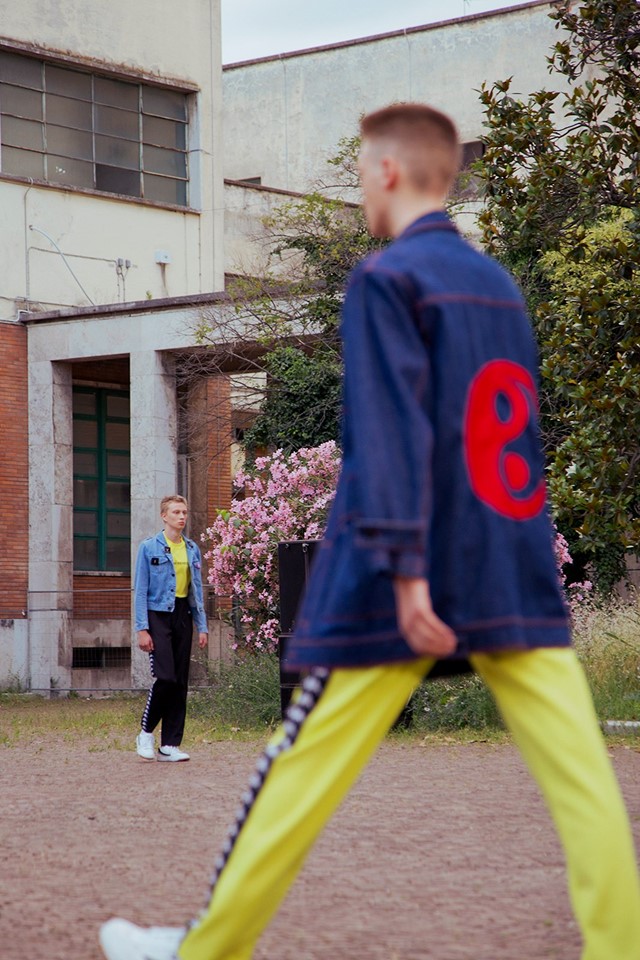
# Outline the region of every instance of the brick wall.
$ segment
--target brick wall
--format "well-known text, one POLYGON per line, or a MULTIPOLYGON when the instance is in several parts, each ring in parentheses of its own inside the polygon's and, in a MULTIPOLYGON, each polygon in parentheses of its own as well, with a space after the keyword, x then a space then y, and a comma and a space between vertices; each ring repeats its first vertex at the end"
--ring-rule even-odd
MULTIPOLYGON (((227 375, 221 374, 205 378, 190 386, 186 409, 189 470, 189 535, 199 541, 200 535, 215 518, 217 509, 229 507, 232 497, 231 459, 233 442, 230 380, 227 375)), ((216 616, 216 609, 210 603, 206 603, 209 618, 216 616)), ((207 562, 204 560, 203 583, 207 595, 207 562)))
POLYGON ((229 507, 232 497, 231 456, 232 440, 232 423, 230 393, 230 379, 226 376, 220 375, 207 379, 207 404, 211 426, 207 433, 207 522, 213 521, 215 509, 229 507))
POLYGON ((231 465, 232 426, 229 376, 217 375, 203 379, 190 387, 186 412, 189 471, 189 496, 190 515, 189 530, 191 538, 198 539, 200 534, 213 519, 218 508, 228 507, 232 498, 231 465))
POLYGON ((73 619, 93 619, 100 620, 113 619, 128 620, 131 616, 131 577, 127 576, 110 577, 98 576, 75 575, 73 579, 73 619))
POLYGON ((0 500, 1 504, 0 515, 0 581, 2 588, 0 599, 0 619, 21 618, 27 607, 28 565, 28 392, 27 365, 27 331, 21 324, 0 322, 0 500))

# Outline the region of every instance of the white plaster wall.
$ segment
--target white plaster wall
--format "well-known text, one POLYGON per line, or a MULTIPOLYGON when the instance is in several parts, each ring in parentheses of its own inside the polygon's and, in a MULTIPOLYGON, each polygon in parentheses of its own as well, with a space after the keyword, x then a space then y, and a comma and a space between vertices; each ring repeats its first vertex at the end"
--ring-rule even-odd
POLYGON ((207 292, 223 288, 223 228, 221 126, 220 0, 192 0, 178 8, 171 0, 114 0, 106 5, 98 0, 23 0, 18 4, 0 0, 0 42, 4 40, 65 56, 99 70, 103 66, 197 87, 197 122, 191 124, 191 203, 199 212, 176 211, 69 190, 59 186, 22 184, 0 177, 0 253, 0 317, 10 319, 28 302, 46 307, 82 305, 89 302, 49 240, 28 227, 32 225, 47 233, 58 244, 91 300, 100 303, 207 292), (116 277, 114 261, 119 257, 132 262, 123 290, 116 277), (172 262, 164 269, 155 263, 155 250, 167 250, 172 262))
POLYGON ((43 187, 0 181, 0 203, 7 212, 7 229, 0 228, 0 249, 4 255, 0 262, 0 280, 6 312, 14 301, 24 298, 34 308, 54 309, 66 305, 105 304, 202 292, 200 216, 189 212, 181 213, 145 205, 136 205, 43 187), (132 261, 123 284, 116 274, 117 258, 132 261), (170 253, 171 263, 162 267, 154 261, 158 249, 170 253), (62 250, 77 280, 73 276, 62 257, 48 237, 62 250))
POLYGON ((172 0, 111 0, 108 4, 94 0, 23 0, 19 3, 2 0, 0 26, 3 35, 72 55, 81 52, 86 57, 129 68, 143 68, 158 77, 190 77, 196 81, 205 76, 208 68, 207 52, 217 40, 211 33, 217 31, 219 0, 191 0, 178 8, 172 0))
MULTIPOLYGON (((224 196, 225 200, 225 272, 258 276, 264 273, 268 263, 267 251, 265 245, 265 231, 262 224, 264 218, 272 214, 284 204, 296 202, 297 197, 289 194, 236 183, 225 182, 224 196)), ((278 272, 278 264, 275 260, 269 265, 273 272, 278 272)))
POLYGON ((558 78, 548 74, 546 56, 559 35, 548 15, 551 3, 537 4, 433 27, 416 32, 231 67, 223 70, 225 150, 224 177, 238 179, 261 176, 263 185, 304 192, 319 178, 327 176, 326 159, 335 154, 339 139, 356 133, 360 114, 403 99, 424 101, 454 116, 463 140, 476 140, 482 129, 482 111, 477 92, 482 82, 514 77, 512 90, 523 95, 541 87, 558 89, 558 78))
POLYGON ((1 619, 0 624, 0 689, 9 687, 13 688, 24 689, 28 688, 29 674, 28 651, 28 633, 29 625, 27 620, 1 619))

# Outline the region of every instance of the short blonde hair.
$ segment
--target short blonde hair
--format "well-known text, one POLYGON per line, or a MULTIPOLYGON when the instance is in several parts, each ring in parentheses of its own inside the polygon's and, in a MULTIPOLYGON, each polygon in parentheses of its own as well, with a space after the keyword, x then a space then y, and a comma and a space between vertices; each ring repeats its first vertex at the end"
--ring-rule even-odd
POLYGON ((160 516, 164 515, 169 504, 173 502, 181 503, 188 507, 187 499, 182 496, 177 494, 164 496, 160 503, 160 516))
POLYGON ((425 104, 417 103, 397 103, 364 116, 359 124, 362 139, 374 142, 387 141, 397 146, 403 155, 411 181, 417 190, 450 189, 460 169, 461 157, 461 148, 456 126, 447 115, 425 104))

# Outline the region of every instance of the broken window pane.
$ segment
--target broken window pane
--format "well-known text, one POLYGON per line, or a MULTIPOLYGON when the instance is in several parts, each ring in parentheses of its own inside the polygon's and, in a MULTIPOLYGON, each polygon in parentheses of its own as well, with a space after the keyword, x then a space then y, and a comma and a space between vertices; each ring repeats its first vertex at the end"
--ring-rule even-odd
POLYGON ((130 169, 139 170, 140 164, 140 148, 138 142, 103 136, 95 136, 96 162, 123 167, 130 169))
POLYGON ((143 112, 148 114, 185 121, 187 120, 186 105, 186 95, 180 92, 165 90, 148 86, 143 86, 143 112))
POLYGON ((43 126, 40 122, 20 119, 7 116, 2 119, 0 130, 2 143, 9 145, 40 151, 44 150, 43 139, 43 126))
POLYGON ((127 170, 102 164, 96 164, 96 185, 97 189, 128 196, 140 197, 141 193, 140 182, 140 174, 136 171, 127 170))
POLYGON ((42 94, 37 91, 9 85, 4 83, 0 83, 0 109, 1 113, 32 119, 42 119, 42 94))
POLYGON ((182 150, 186 150, 186 124, 179 122, 144 115, 143 120, 143 139, 145 143, 182 150))

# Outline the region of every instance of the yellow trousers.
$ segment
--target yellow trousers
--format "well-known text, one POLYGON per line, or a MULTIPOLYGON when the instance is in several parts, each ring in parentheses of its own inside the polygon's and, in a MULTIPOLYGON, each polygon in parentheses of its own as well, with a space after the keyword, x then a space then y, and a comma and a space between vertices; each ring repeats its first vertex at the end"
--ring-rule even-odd
MULTIPOLYGON (((297 720, 285 723, 265 752, 218 864, 210 905, 191 928, 179 949, 180 960, 249 960, 260 935, 279 906, 318 834, 340 803, 433 661, 427 660, 362 669, 335 670, 322 679, 308 678, 303 686, 297 720)), ((587 684, 573 649, 556 648, 473 656, 473 666, 492 691, 506 723, 544 795, 565 850, 570 896, 584 942, 582 960, 640 960, 640 887, 628 818, 598 725, 587 684)))

